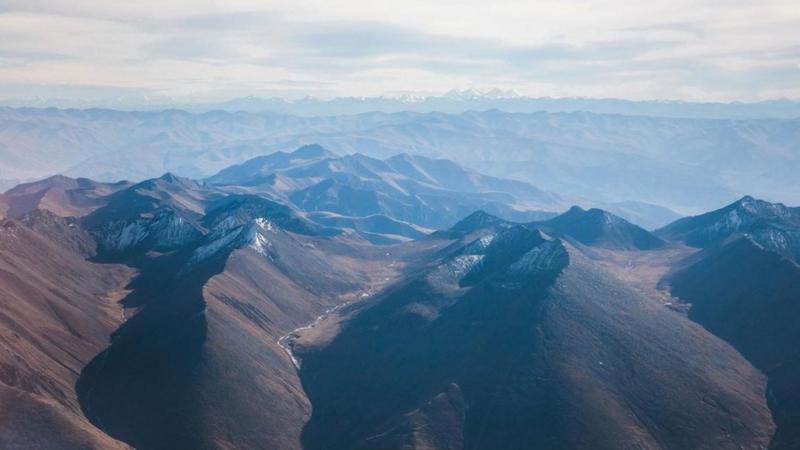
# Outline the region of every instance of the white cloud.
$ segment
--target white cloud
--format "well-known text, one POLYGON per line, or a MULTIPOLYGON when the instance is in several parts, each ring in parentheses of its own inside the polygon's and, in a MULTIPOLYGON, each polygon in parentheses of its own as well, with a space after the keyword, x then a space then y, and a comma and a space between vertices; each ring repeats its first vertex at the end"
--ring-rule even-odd
POLYGON ((5 0, 0 3, 0 92, 7 94, 22 85, 18 97, 53 92, 59 86, 103 86, 173 96, 219 97, 289 91, 323 95, 376 95, 404 91, 441 91, 472 86, 509 88, 531 95, 747 100, 796 95, 800 80, 800 46, 795 38, 800 27, 800 10, 795 1, 683 0, 628 2, 620 0, 574 1, 438 1, 408 0, 403 2, 298 0, 292 1, 240 1, 155 0, 101 2, 82 0, 5 0))

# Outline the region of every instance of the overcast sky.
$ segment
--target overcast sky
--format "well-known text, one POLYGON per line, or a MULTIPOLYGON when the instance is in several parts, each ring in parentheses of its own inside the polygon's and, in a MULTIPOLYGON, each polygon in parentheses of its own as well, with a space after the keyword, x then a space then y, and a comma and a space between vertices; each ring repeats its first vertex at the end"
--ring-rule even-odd
POLYGON ((258 1, 147 0, 123 1, 70 0, 0 0, 0 98, 142 95, 218 99, 248 95, 285 96, 391 95, 406 92, 441 93, 454 88, 509 89, 530 96, 575 96, 718 101, 800 98, 800 0, 648 0, 544 1, 326 0, 258 1))

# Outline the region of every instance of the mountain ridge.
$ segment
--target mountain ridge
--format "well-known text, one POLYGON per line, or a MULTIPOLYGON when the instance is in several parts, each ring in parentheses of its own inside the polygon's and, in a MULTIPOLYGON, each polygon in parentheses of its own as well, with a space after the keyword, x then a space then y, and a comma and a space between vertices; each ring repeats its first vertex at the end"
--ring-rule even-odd
POLYGON ((684 218, 656 231, 656 234, 671 240, 681 240, 690 245, 702 248, 717 244, 734 235, 744 234, 753 238, 756 242, 796 261, 800 260, 800 208, 791 208, 779 203, 772 203, 747 196, 725 207, 697 216, 684 218))
POLYGON ((510 113, 491 111, 455 114, 371 113, 349 116, 302 117, 265 113, 229 113, 221 111, 199 114, 178 111, 146 112, 15 109, 0 109, 0 123, 5 123, 0 140, 19 143, 14 151, 0 146, 0 156, 7 164, 3 179, 31 179, 54 173, 108 180, 152 178, 168 170, 194 178, 204 178, 224 168, 262 154, 316 143, 342 154, 360 152, 380 159, 408 151, 430 157, 448 158, 492 175, 526 181, 551 192, 609 203, 631 200, 662 205, 683 214, 695 214, 744 195, 742 185, 753 195, 793 203, 798 202, 794 170, 798 165, 796 147, 796 119, 733 120, 683 119, 579 113, 510 113), (714 163, 720 172, 709 174, 704 168, 714 163), (62 131, 47 133, 48 128, 62 131))

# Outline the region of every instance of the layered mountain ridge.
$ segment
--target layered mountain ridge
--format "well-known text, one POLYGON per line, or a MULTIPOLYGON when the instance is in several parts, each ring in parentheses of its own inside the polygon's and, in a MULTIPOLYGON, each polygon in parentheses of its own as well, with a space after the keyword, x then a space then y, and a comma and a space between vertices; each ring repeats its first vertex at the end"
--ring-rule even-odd
POLYGON ((199 179, 260 155, 316 143, 342 154, 361 152, 373 158, 386 158, 399 153, 413 153, 432 158, 446 158, 498 177, 521 180, 566 197, 575 197, 610 204, 629 200, 660 205, 683 214, 703 212, 747 194, 798 204, 797 119, 717 119, 673 118, 575 112, 537 112, 515 113, 483 108, 457 114, 403 112, 304 117, 262 112, 258 113, 211 111, 200 114, 174 110, 146 112, 20 108, 0 108, 0 141, 15 144, 0 147, 0 157, 5 163, 2 179, 33 179, 56 173, 102 180, 143 180, 168 172, 199 179))
POLYGON ((107 184, 59 179, 6 192, 2 200, 47 190, 83 193, 56 197, 68 203, 87 198, 80 208, 39 201, 17 218, 4 219, 0 228, 0 266, 4 357, 0 380, 3 403, 16 401, 11 419, 0 420, 0 442, 14 448, 36 429, 41 448, 274 448, 301 449, 670 448, 795 448, 800 385, 793 346, 798 293, 796 254, 765 231, 778 230, 788 243, 798 230, 795 209, 748 198, 702 216, 684 219, 652 233, 606 210, 575 207, 547 219, 510 214, 500 217, 480 208, 487 202, 504 212, 525 200, 554 199, 531 186, 483 176, 443 161, 403 155, 382 161, 361 155, 337 156, 316 145, 224 170, 216 180, 195 181, 171 174, 137 183, 107 184), (354 197, 350 204, 365 210, 341 210, 346 189, 373 193, 376 204, 354 197))
POLYGON ((524 221, 548 215, 546 211, 560 210, 562 201, 558 196, 544 192, 526 183, 498 179, 467 170, 451 161, 401 154, 382 160, 359 154, 337 156, 317 145, 303 146, 292 153, 278 153, 257 158, 224 170, 208 179, 209 183, 222 186, 245 186, 247 191, 260 193, 289 202, 301 210, 310 212, 325 211, 348 217, 382 215, 428 228, 445 228, 475 209, 482 208, 516 221, 524 221))

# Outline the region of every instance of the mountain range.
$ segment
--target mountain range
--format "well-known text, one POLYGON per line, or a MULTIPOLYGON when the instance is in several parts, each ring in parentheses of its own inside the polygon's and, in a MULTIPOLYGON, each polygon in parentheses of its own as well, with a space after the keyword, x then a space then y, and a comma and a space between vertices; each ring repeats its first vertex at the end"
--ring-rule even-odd
POLYGON ((487 176, 465 169, 452 161, 400 154, 382 161, 360 154, 338 156, 317 145, 308 145, 289 153, 280 152, 256 158, 226 169, 207 179, 209 183, 230 191, 257 193, 288 203, 303 211, 333 213, 338 216, 318 215, 318 220, 330 222, 356 217, 384 216, 431 230, 449 227, 465 215, 477 209, 483 209, 513 220, 524 221, 553 215, 546 212, 563 209, 563 200, 556 195, 542 191, 526 183, 487 176))
POLYGON ((346 114, 358 114, 379 111, 390 113, 403 111, 461 113, 468 111, 499 109, 511 112, 568 112, 583 111, 606 114, 641 115, 668 117, 732 119, 755 118, 795 118, 800 116, 800 102, 789 100, 773 100, 754 102, 704 102, 647 100, 639 101, 609 98, 571 98, 535 97, 520 95, 512 90, 467 88, 451 90, 441 95, 411 92, 393 96, 371 97, 339 97, 328 99, 309 97, 294 99, 250 96, 218 101, 204 101, 148 95, 121 95, 113 99, 101 100, 66 98, 4 99, 2 105, 15 107, 94 108, 106 108, 147 111, 170 109, 181 109, 199 113, 218 110, 233 112, 269 112, 305 116, 316 116, 346 114))
POLYGON ((496 110, 470 111, 457 114, 406 112, 306 117, 263 112, 229 112, 218 110, 198 114, 177 110, 141 112, 96 109, 80 110, 1 108, 0 113, 0 178, 7 186, 57 173, 105 181, 150 179, 166 172, 197 179, 208 177, 229 166, 263 155, 317 143, 340 155, 358 153, 382 160, 403 153, 438 159, 448 159, 488 175, 527 182, 541 189, 583 202, 626 205, 630 209, 642 203, 664 207, 685 215, 703 212, 747 194, 790 203, 800 202, 796 171, 800 168, 796 119, 711 119, 621 115, 580 112, 537 112, 513 113, 496 110))
POLYGON ((0 196, 0 294, 1 309, 0 401, 9 407, 0 422, 0 448, 167 448, 408 449, 625 448, 791 449, 799 446, 800 364, 794 349, 800 282, 796 243, 800 230, 797 209, 747 196, 720 209, 676 221, 652 232, 602 208, 563 207, 567 199, 522 182, 482 175, 446 160, 403 154, 382 159, 356 154, 340 156, 316 145, 258 157, 197 181, 170 173, 140 182, 102 182, 58 176, 14 187, 0 196))

